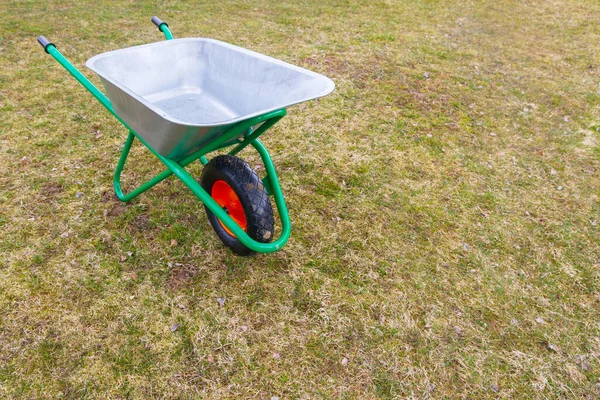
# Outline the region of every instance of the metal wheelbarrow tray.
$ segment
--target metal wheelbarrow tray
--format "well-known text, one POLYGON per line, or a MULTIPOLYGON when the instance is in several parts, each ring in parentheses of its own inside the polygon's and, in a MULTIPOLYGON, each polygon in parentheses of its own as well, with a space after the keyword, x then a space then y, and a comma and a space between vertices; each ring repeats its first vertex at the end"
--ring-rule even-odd
POLYGON ((331 92, 334 86, 331 80, 323 76, 249 50, 211 39, 186 38, 148 44, 100 54, 87 61, 86 66, 99 75, 116 112, 132 128, 146 140, 149 145, 161 155, 171 158, 180 158, 220 135, 237 122, 322 96, 331 92))
POLYGON ((88 59, 86 65, 98 74, 107 92, 108 98, 75 67, 43 36, 38 37, 38 43, 55 59, 128 129, 129 133, 116 168, 113 181, 116 194, 121 201, 129 201, 172 175, 177 176, 204 204, 209 221, 223 243, 238 255, 250 255, 256 252, 273 252, 281 248, 289 239, 291 227, 287 209, 272 160, 258 137, 285 116, 288 106, 330 94, 335 84, 327 77, 245 49, 215 40, 195 38, 174 40, 167 24, 153 16, 152 21, 168 40, 104 53, 88 59), (133 143, 136 138, 152 152, 168 169, 126 194, 121 189, 121 174, 133 143), (256 149, 264 164, 266 175, 262 179, 236 154, 249 145, 256 149), (185 167, 198 159, 205 167, 199 182, 186 171, 185 167), (280 216, 281 230, 279 237, 274 241, 274 213, 269 196, 274 198, 280 216), (207 153, 233 146, 229 153, 207 160, 207 153))

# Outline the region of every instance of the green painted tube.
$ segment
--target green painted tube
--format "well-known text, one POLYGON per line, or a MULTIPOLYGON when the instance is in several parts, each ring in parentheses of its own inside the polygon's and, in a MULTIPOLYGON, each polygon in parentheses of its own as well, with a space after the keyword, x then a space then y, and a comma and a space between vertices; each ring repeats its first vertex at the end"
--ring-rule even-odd
POLYGON ((266 148, 258 139, 256 139, 250 143, 255 148, 259 154, 267 172, 267 178, 279 213, 282 226, 282 232, 279 239, 286 243, 289 238, 291 231, 291 223, 282 190, 279 183, 274 165, 266 148))
POLYGON ((121 118, 114 110, 110 101, 106 96, 73 65, 56 49, 54 45, 51 44, 47 46, 46 51, 58 62, 80 83, 121 123, 130 131, 132 130, 121 118))
POLYGON ((285 209, 283 214, 280 212, 282 224, 282 233, 278 239, 271 243, 260 243, 250 237, 215 201, 188 172, 172 160, 164 159, 163 161, 173 172, 205 205, 245 246, 257 252, 266 253, 274 252, 278 250, 288 241, 290 234, 290 229, 289 218, 285 209))
POLYGON ((277 111, 277 116, 272 117, 266 121, 261 125, 253 132, 249 135, 239 144, 233 149, 228 153, 231 155, 235 155, 274 125, 286 115, 286 109, 282 109, 277 111))
MULTIPOLYGON (((200 157, 203 149, 182 160, 182 164, 162 156, 152 149, 137 133, 131 131, 127 141, 117 167, 119 174, 123 167, 133 140, 132 135, 142 142, 158 159, 166 165, 169 170, 162 173, 127 195, 122 196, 129 200, 147 190, 154 185, 172 174, 178 177, 223 223, 245 246, 257 252, 268 253, 277 251, 289 240, 291 229, 288 212, 272 161, 265 147, 257 140, 252 142, 264 163, 279 213, 282 226, 281 236, 276 241, 269 243, 261 243, 251 238, 214 200, 184 168, 183 163, 188 163, 200 157)), ((117 173, 115 173, 115 189, 117 180, 117 173)))
MULTIPOLYGON (((125 194, 123 193, 120 180, 122 171, 126 162, 131 146, 136 136, 131 130, 126 141, 113 176, 113 183, 116 195, 120 200, 125 202, 129 201, 143 193, 162 181, 170 177, 174 173, 169 169, 164 171, 132 191, 132 192, 125 194)), ((183 168, 198 159, 200 159, 201 163, 204 165, 209 162, 203 154, 203 149, 200 149, 182 160, 179 163, 183 168)))
POLYGON ((47 46, 46 51, 57 61, 78 81, 103 105, 116 117, 121 120, 114 111, 111 103, 107 97, 74 66, 58 51, 54 45, 51 44, 47 46))
MULTIPOLYGON (((280 109, 275 111, 260 115, 238 123, 229 129, 214 140, 208 143, 203 149, 206 154, 215 150, 222 148, 222 145, 230 141, 253 126, 267 120, 264 125, 272 126, 272 124, 268 125, 271 119, 277 118, 277 121, 286 115, 286 109, 280 109)), ((267 129, 265 129, 260 132, 262 133, 267 129)))
POLYGON ((282 225, 282 232, 280 236, 276 241, 269 243, 260 243, 250 237, 214 200, 188 172, 184 169, 182 165, 175 161, 162 156, 156 152, 138 135, 134 133, 139 140, 162 162, 168 167, 170 171, 180 179, 206 206, 210 211, 214 213, 237 238, 247 247, 257 252, 268 253, 277 251, 288 241, 291 229, 289 217, 282 193, 272 161, 268 153, 262 144, 256 140, 252 143, 259 153, 269 176, 269 181, 273 190, 282 225))
POLYGON ((163 23, 160 27, 160 31, 164 33, 166 40, 172 40, 173 38, 172 34, 167 24, 163 23))

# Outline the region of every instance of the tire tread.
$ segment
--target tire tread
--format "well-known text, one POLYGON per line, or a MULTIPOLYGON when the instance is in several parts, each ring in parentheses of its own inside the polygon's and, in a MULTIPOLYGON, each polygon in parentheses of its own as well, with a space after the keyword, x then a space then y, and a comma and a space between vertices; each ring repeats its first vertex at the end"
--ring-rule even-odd
MULTIPOLYGON (((250 237, 259 242, 266 243, 272 241, 274 230, 274 212, 269 198, 260 177, 252 170, 248 164, 238 157, 229 155, 221 155, 212 159, 204 168, 200 183, 207 192, 211 192, 212 184, 219 179, 224 179, 235 191, 244 207, 247 223, 246 231, 250 237)), ((218 236, 224 244, 237 254, 242 255, 251 255, 255 253, 246 247, 237 239, 228 234, 223 228, 216 217, 209 209, 205 207, 210 222, 218 236)))

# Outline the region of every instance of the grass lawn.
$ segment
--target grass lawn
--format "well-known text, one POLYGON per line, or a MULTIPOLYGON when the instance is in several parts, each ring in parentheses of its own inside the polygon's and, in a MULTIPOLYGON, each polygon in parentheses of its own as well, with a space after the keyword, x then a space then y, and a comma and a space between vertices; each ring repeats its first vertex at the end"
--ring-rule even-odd
MULTIPOLYGON (((0 398, 124 398, 381 399, 404 398, 600 398, 600 4, 592 0, 485 1, 359 0, 207 2, 2 1, 0 11, 0 398), (116 201, 112 191, 112 175, 127 131, 35 42, 42 33, 95 83, 100 82, 83 64, 94 54, 164 39, 149 19, 154 14, 168 22, 175 37, 213 37, 328 75, 337 83, 335 93, 323 99, 290 108, 287 116, 263 137, 277 167, 293 224, 291 240, 279 253, 248 258, 236 257, 217 240, 201 205, 183 184, 171 178, 127 204, 116 201)), ((137 144, 122 178, 129 189, 161 170, 160 162, 137 144)), ((260 158, 250 149, 239 154, 255 168, 260 158)), ((202 168, 198 162, 188 170, 199 177, 202 168)))

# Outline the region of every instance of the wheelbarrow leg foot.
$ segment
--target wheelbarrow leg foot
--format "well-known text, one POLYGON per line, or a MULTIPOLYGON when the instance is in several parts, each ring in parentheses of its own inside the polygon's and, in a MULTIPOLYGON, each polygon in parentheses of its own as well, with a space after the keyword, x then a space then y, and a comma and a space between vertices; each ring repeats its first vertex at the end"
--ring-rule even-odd
POLYGON ((126 194, 123 193, 121 185, 121 174, 125 164, 135 137, 136 138, 135 134, 130 131, 130 132, 126 141, 115 171, 113 182, 116 195, 121 201, 126 202, 131 200, 154 186, 165 179, 171 176, 174 173, 168 169, 159 174, 131 192, 126 194))

